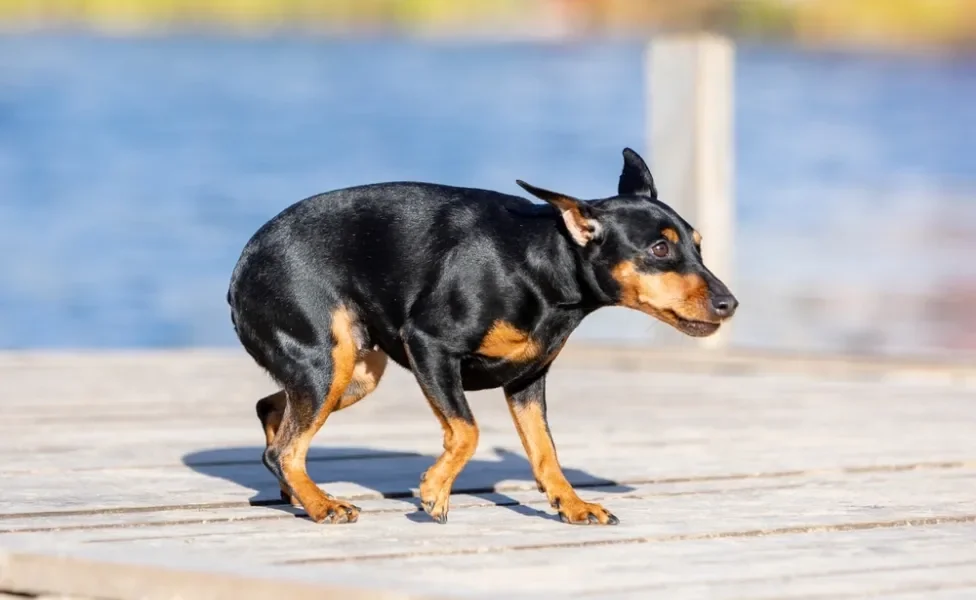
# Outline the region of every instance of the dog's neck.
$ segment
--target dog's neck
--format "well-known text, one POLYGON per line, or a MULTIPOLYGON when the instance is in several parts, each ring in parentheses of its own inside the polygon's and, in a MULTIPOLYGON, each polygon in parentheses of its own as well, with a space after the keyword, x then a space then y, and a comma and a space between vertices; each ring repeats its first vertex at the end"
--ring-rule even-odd
POLYGON ((539 262, 527 259, 529 266, 534 263, 545 265, 535 269, 540 280, 550 282, 558 296, 557 304, 577 308, 589 313, 603 307, 614 305, 616 301, 605 288, 607 283, 602 281, 587 258, 590 250, 580 247, 561 226, 557 227, 550 222, 547 227, 537 230, 530 251, 545 260, 539 262))

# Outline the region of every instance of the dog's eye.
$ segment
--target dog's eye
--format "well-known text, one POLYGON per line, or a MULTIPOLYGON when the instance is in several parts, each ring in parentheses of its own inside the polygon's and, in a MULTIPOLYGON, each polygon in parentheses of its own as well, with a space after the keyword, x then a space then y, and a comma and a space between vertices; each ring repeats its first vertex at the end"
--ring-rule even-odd
POLYGON ((667 257, 670 253, 670 247, 665 241, 660 241, 651 246, 650 250, 653 255, 658 258, 663 258, 667 257))

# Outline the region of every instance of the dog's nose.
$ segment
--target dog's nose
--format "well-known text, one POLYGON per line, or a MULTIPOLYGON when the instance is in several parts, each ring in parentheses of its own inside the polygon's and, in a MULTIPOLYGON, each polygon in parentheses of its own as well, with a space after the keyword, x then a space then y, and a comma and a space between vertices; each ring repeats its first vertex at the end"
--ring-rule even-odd
POLYGON ((723 319, 731 317, 735 312, 738 306, 738 302, 736 298, 730 294, 719 294, 712 297, 711 302, 712 310, 715 315, 716 316, 723 319))

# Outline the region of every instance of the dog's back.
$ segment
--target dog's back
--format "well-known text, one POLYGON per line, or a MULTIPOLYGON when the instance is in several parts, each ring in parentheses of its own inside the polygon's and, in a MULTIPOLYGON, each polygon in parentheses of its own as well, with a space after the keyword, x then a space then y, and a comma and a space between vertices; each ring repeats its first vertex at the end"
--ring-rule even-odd
POLYGON ((232 275, 227 297, 234 325, 246 349, 267 369, 260 346, 280 332, 260 331, 271 322, 301 343, 316 343, 327 335, 325 312, 340 304, 349 305, 370 328, 360 334, 381 346, 399 346, 391 339, 404 322, 416 298, 459 269, 480 268, 476 263, 486 258, 524 255, 532 229, 552 230, 553 209, 519 197, 486 190, 423 183, 397 182, 347 188, 307 198, 288 207, 259 229, 246 245, 232 275))

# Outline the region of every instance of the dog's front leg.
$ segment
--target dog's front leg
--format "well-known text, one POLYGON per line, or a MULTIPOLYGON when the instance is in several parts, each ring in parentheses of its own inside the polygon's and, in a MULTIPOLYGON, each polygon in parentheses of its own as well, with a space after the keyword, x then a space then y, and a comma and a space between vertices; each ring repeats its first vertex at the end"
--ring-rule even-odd
POLYGON ((545 493, 552 507, 557 510, 563 521, 574 524, 595 524, 616 525, 620 520, 600 505, 582 501, 566 478, 559 463, 546 416, 545 373, 525 387, 505 389, 506 398, 514 421, 541 491, 545 493))
POLYGON ((412 370, 435 415, 440 421, 443 431, 443 453, 421 478, 420 493, 423 508, 437 523, 446 523, 449 506, 449 499, 453 483, 475 452, 479 437, 479 431, 463 391, 460 370, 460 360, 433 337, 416 328, 403 332, 404 343, 412 370))

